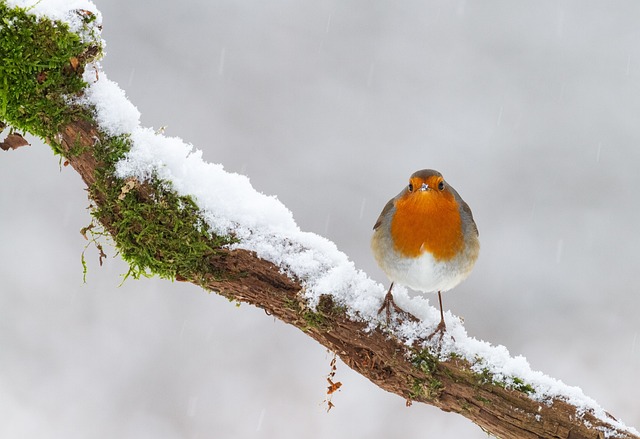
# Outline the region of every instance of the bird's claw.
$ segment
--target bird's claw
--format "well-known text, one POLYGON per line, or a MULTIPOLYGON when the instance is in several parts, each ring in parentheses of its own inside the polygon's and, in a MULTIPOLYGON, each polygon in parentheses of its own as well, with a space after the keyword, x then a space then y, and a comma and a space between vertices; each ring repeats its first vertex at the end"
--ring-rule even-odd
POLYGON ((378 314, 380 314, 384 311, 386 311, 386 320, 388 324, 391 320, 391 306, 397 314, 402 315, 409 319, 409 320, 418 321, 419 319, 410 313, 406 311, 401 308, 396 304, 390 291, 386 295, 381 306, 378 311, 378 314))
MULTIPOLYGON (((430 342, 432 338, 438 334, 438 345, 440 345, 444 336, 444 335, 447 331, 446 330, 446 325, 444 321, 445 320, 441 320, 434 331, 427 337, 428 342, 429 340, 430 342)), ((455 338, 450 334, 449 335, 454 342, 455 342, 455 338)))
POLYGON ((378 315, 379 314, 386 310, 386 314, 387 322, 389 322, 391 317, 391 308, 392 306, 397 313, 403 312, 403 310, 397 305, 393 299, 391 292, 388 292, 385 297, 381 306, 378 311, 378 315))

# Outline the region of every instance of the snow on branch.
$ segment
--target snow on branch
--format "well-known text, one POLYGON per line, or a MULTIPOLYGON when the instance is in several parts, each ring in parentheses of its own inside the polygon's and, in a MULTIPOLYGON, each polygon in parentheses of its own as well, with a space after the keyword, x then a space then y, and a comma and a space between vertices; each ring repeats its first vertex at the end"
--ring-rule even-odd
MULTIPOLYGON (((447 335, 428 341, 439 320, 439 313, 421 297, 410 298, 406 290, 399 287, 394 290, 395 301, 419 320, 397 318, 388 323, 378 312, 385 290, 384 286, 372 280, 328 239, 299 229, 291 213, 277 198, 255 191, 247 177, 225 171, 222 165, 203 162, 201 151, 178 138, 166 136, 140 124, 140 114, 117 84, 109 80, 96 59, 84 66, 82 79, 87 84, 81 97, 68 97, 67 104, 89 110, 95 123, 89 127, 72 121, 56 134, 67 146, 81 138, 85 163, 74 167, 80 172, 95 172, 103 159, 88 158, 98 132, 104 139, 127 138, 128 150, 113 165, 109 178, 136 183, 128 186, 127 192, 139 185, 161 182, 178 196, 195 201, 202 224, 211 234, 230 238, 222 249, 230 255, 243 255, 258 264, 265 260, 279 269, 275 272, 261 275, 275 286, 294 291, 272 296, 270 305, 253 295, 251 300, 239 293, 233 296, 261 306, 286 321, 308 331, 309 335, 337 352, 345 362, 383 388, 402 395, 408 401, 421 401, 461 413, 495 434, 510 436, 515 430, 523 437, 640 437, 638 431, 615 419, 581 390, 532 369, 524 356, 512 357, 504 346, 495 346, 468 335, 460 318, 447 313, 447 335), (400 364, 392 364, 397 351, 401 353, 400 364), (517 429, 508 429, 509 422, 520 424, 517 429)), ((6 6, 24 9, 40 18, 65 22, 84 39, 99 38, 101 14, 89 0, 5 0, 6 6), (78 9, 92 16, 92 32, 87 32, 86 21, 78 21, 78 9)), ((215 289, 216 281, 202 277, 201 285, 215 289)), ((154 203, 153 197, 143 197, 140 202, 154 203)), ((102 199, 94 194, 94 202, 99 205, 102 199)), ((11 125, 18 126, 20 122, 7 120, 11 125)), ((242 288, 240 279, 234 288, 242 288)))

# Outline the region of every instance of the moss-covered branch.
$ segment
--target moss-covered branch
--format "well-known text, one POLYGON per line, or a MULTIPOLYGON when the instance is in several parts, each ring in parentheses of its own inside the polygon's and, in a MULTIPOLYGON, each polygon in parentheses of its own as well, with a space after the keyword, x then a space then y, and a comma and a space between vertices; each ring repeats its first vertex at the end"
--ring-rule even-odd
MULTIPOLYGON (((156 180, 142 184, 117 178, 114 174, 114 165, 130 149, 130 141, 127 136, 110 136, 99 130, 94 122, 92 109, 77 103, 86 85, 82 78, 86 66, 101 55, 100 39, 95 38, 84 41, 65 24, 39 19, 21 9, 9 9, 5 3, 0 3, 2 22, 0 29, 0 75, 3 83, 0 118, 15 129, 33 134, 46 140, 56 154, 63 156, 80 174, 87 184, 93 205, 92 215, 114 239, 121 255, 130 265, 130 274, 137 278, 143 275, 157 275, 174 280, 178 276, 203 285, 205 275, 219 275, 209 271, 208 257, 214 254, 216 249, 232 241, 232 237, 217 237, 208 232, 192 199, 178 196, 171 188, 170 183, 156 180)), ((80 10, 75 13, 85 26, 84 35, 96 35, 93 15, 80 10)))
POLYGON ((639 438, 590 413, 577 413, 576 408, 561 400, 539 402, 531 398, 532 390, 528 384, 515 380, 507 384, 487 372, 475 373, 467 361, 454 357, 442 362, 430 351, 407 346, 380 329, 367 332, 365 323, 349 319, 343 306, 337 306, 329 296, 324 296, 313 311, 299 295, 302 288, 299 281, 283 275, 279 268, 247 251, 229 249, 226 245, 235 241, 234 236, 217 236, 210 231, 200 215, 198 207, 191 198, 177 195, 169 182, 152 179, 146 182, 119 179, 114 173, 115 165, 131 147, 128 136, 110 136, 100 130, 91 108, 77 103, 85 88, 82 72, 103 52, 92 14, 82 11, 76 13, 85 27, 81 38, 64 24, 37 18, 23 10, 9 7, 0 0, 0 120, 12 129, 41 137, 80 174, 87 186, 95 221, 114 241, 121 255, 130 264, 132 276, 158 275, 164 278, 188 281, 237 301, 247 302, 263 309, 269 314, 297 327, 341 357, 344 362, 383 389, 401 396, 409 403, 422 402, 461 414, 495 436, 526 438, 599 438, 609 434, 624 438, 639 438))

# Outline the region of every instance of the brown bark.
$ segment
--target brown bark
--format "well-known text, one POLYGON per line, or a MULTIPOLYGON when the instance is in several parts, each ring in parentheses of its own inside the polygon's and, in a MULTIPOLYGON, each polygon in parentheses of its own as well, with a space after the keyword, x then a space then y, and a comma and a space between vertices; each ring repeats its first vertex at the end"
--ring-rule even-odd
MULTIPOLYGON (((627 432, 615 430, 612 426, 588 413, 578 417, 575 407, 561 400, 542 403, 532 400, 525 392, 506 389, 486 381, 470 371, 468 362, 454 359, 446 362, 426 361, 424 368, 407 359, 416 353, 380 329, 366 332, 364 323, 350 320, 342 309, 335 306, 329 296, 324 296, 314 313, 308 309, 298 294, 301 290, 300 283, 283 275, 276 266, 247 251, 221 249, 209 261, 215 272, 224 273, 222 277, 205 276, 205 287, 233 300, 249 303, 263 309, 269 314, 302 330, 325 347, 338 354, 346 364, 382 389, 400 396, 409 403, 421 402, 433 405, 445 411, 459 413, 495 436, 505 438, 544 438, 587 439, 605 438, 604 431, 612 431, 622 438, 640 438, 627 432)), ((88 122, 76 122, 65 127, 60 133, 63 150, 68 151, 79 143, 85 147, 80 155, 70 155, 68 161, 88 185, 94 184, 98 162, 91 152, 98 131, 88 122)), ((178 273, 178 280, 187 280, 178 273)), ((106 230, 110 230, 109 224, 104 224, 106 230)), ((94 202, 101 203, 99 196, 94 202)))

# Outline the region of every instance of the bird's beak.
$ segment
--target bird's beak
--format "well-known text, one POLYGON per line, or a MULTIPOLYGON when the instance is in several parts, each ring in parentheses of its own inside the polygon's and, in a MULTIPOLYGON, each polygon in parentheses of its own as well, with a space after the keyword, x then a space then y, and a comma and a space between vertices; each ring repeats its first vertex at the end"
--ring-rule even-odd
POLYGON ((428 184, 424 183, 423 183, 419 189, 421 191, 425 191, 429 189, 429 188, 428 184))

